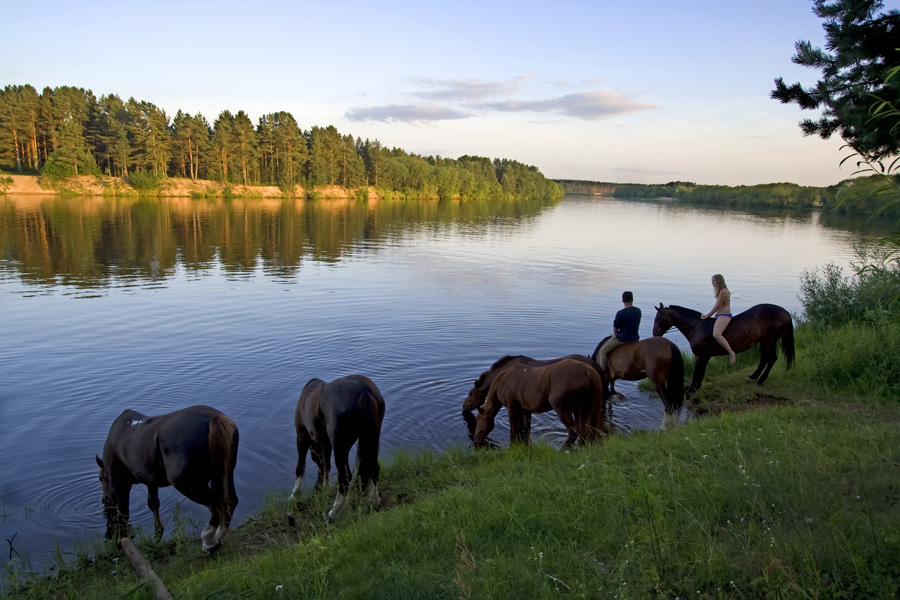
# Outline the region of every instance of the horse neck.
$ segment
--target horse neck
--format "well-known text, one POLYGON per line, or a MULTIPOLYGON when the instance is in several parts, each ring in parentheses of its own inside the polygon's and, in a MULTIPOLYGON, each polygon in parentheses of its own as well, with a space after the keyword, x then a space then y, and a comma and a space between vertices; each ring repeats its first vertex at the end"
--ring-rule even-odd
POLYGON ((700 312, 678 307, 670 307, 668 315, 670 318, 674 327, 687 337, 688 333, 696 326, 701 323, 700 312))

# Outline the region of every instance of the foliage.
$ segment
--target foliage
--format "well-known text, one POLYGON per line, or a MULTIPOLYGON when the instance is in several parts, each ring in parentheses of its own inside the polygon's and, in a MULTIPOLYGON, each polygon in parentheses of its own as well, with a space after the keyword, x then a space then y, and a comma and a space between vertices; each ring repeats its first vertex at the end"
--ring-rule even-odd
POLYGON ((255 126, 245 111, 222 110, 211 126, 204 116, 177 111, 173 120, 155 104, 131 98, 125 101, 113 94, 96 98, 91 91, 73 87, 45 88, 41 93, 29 86, 7 86, 0 93, 0 166, 14 172, 38 171, 50 178, 100 172, 141 182, 141 172, 160 178, 171 176, 214 180, 227 185, 270 185, 280 187, 287 196, 297 193, 297 186, 338 186, 352 190, 372 186, 394 197, 475 200, 489 198, 559 199, 563 188, 545 178, 536 168, 511 160, 464 156, 457 159, 418 156, 396 148, 388 149, 376 140, 363 140, 339 132, 333 125, 302 130, 292 115, 284 110, 263 115, 255 126))
POLYGON ((848 324, 863 322, 876 325, 889 321, 900 321, 900 254, 883 247, 870 250, 858 249, 859 262, 852 264, 853 274, 844 277, 843 269, 833 264, 811 271, 803 271, 800 284, 801 292, 799 297, 803 310, 802 320, 811 326, 819 328, 839 327, 848 324))
POLYGON ((162 177, 145 171, 138 171, 128 176, 126 180, 131 186, 140 192, 150 192, 158 190, 162 181, 162 177))
POLYGON ((900 150, 900 138, 870 120, 870 109, 873 96, 895 105, 900 99, 900 79, 888 80, 889 71, 900 59, 896 41, 900 38, 900 12, 894 10, 883 12, 883 1, 876 0, 814 0, 813 12, 824 21, 827 51, 812 46, 809 41, 797 41, 796 53, 792 60, 797 64, 822 70, 822 78, 813 88, 805 88, 798 83, 788 86, 781 77, 775 80, 776 89, 770 95, 783 103, 795 103, 805 110, 821 110, 822 114, 818 121, 806 119, 800 125, 804 135, 818 135, 826 140, 836 133, 857 153, 869 160, 877 161, 887 156, 897 155, 900 150))
POLYGON ((829 209, 835 205, 836 189, 797 185, 790 183, 776 183, 747 186, 700 185, 689 182, 676 182, 655 185, 631 184, 618 186, 613 194, 616 198, 629 198, 642 199, 647 198, 670 197, 680 202, 724 206, 739 206, 797 208, 824 208, 829 209))

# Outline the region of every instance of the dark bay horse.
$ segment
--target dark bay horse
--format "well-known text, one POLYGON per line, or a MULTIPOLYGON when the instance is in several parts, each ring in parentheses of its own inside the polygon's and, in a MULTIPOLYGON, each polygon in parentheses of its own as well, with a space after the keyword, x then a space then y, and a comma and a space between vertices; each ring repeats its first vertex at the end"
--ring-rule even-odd
POLYGON ((344 510, 352 474, 349 464, 349 454, 352 447, 358 440, 357 457, 358 475, 364 492, 370 485, 369 500, 375 506, 380 504, 377 488, 380 467, 378 461, 380 434, 385 411, 385 401, 375 384, 367 376, 351 375, 327 383, 320 379, 311 379, 303 388, 295 410, 294 418, 298 456, 295 484, 291 495, 292 499, 299 496, 306 460, 307 452, 311 449, 313 459, 318 467, 317 489, 326 482, 331 468, 331 455, 333 451, 338 474, 339 491, 332 507, 327 516, 330 521, 336 520, 344 510))
POLYGON ((554 410, 566 428, 568 437, 562 448, 568 448, 578 440, 584 443, 594 441, 603 429, 605 414, 605 404, 602 379, 595 368, 578 360, 566 359, 542 366, 513 365, 499 373, 494 379, 485 402, 478 410, 474 439, 475 445, 483 445, 488 434, 494 429, 495 418, 501 407, 506 407, 510 424, 510 443, 520 441, 529 443, 526 417, 532 414, 554 410))
MULTIPOLYGON (((758 367, 747 379, 756 381, 758 385, 763 385, 777 359, 777 343, 780 338, 788 370, 794 364, 795 353, 792 318, 788 311, 779 306, 771 304, 758 304, 741 313, 735 315, 724 331, 724 336, 736 353, 743 352, 759 344, 760 350, 760 361, 758 367)), ((689 393, 700 389, 711 356, 726 355, 726 351, 713 337, 714 318, 702 319, 699 311, 677 306, 665 307, 661 302, 657 308, 653 331, 654 336, 662 336, 673 327, 677 329, 686 337, 696 358, 692 383, 688 389, 689 393)))
POLYGON ((473 410, 484 404, 493 381, 503 370, 513 365, 543 366, 568 359, 579 361, 596 369, 600 372, 595 362, 586 356, 577 354, 572 354, 559 358, 541 360, 522 355, 506 355, 496 361, 474 381, 473 387, 469 392, 463 403, 463 411, 473 410))
POLYGON ((171 485, 189 499, 208 508, 212 515, 201 535, 203 549, 210 553, 218 548, 229 527, 238 499, 235 491, 233 475, 236 463, 239 438, 238 430, 233 420, 223 413, 209 406, 194 406, 164 415, 149 417, 133 410, 126 410, 116 418, 111 427, 103 449, 103 458, 96 456, 103 493, 104 510, 107 520, 106 539, 118 539, 127 534, 130 492, 134 484, 145 484, 148 489, 148 506, 153 513, 155 529, 160 536, 164 528, 159 513, 158 488, 171 485))
MULTIPOLYGON (((659 337, 653 337, 622 345, 616 348, 609 354, 607 362, 609 373, 610 390, 614 393, 614 383, 616 379, 635 381, 647 378, 654 384, 657 393, 664 402, 665 414, 661 428, 666 429, 677 424, 684 398, 684 365, 680 349, 669 340, 659 337)), ((591 356, 595 361, 600 348, 609 338, 607 337, 598 344, 591 356)))

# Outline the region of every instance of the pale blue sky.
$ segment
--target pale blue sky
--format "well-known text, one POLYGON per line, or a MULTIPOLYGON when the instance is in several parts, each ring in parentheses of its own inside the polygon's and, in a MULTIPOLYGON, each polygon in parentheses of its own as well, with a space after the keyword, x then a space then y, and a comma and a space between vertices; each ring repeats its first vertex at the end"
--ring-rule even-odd
MULTIPOLYGON (((848 177, 854 169, 840 166, 842 141, 803 137, 796 123, 808 114, 768 98, 776 76, 789 82, 815 83, 820 73, 790 63, 797 39, 824 44, 822 21, 812 13, 810 0, 691 0, 511 2, 368 2, 260 0, 256 2, 161 0, 153 2, 52 0, 34 4, 4 0, 1 13, 7 25, 0 39, 0 85, 29 83, 38 88, 70 85, 152 102, 172 116, 180 109, 205 115, 211 124, 222 110, 245 110, 255 123, 263 113, 290 111, 303 129, 334 124, 339 131, 419 154, 455 157, 465 154, 514 159, 537 166, 547 177, 604 181, 654 183, 675 180, 734 185, 787 181, 807 185, 829 185, 848 177)), ((887 0, 886 8, 897 8, 900 0, 887 0)))

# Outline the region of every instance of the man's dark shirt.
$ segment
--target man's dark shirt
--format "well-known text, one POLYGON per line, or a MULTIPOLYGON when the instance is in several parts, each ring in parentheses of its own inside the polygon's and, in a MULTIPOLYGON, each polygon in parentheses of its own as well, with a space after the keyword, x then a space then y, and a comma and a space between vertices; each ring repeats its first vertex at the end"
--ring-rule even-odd
POLYGON ((619 341, 626 342, 633 342, 639 340, 639 329, 641 318, 641 310, 633 305, 622 309, 617 312, 614 321, 614 326, 616 329, 616 336, 619 341))

